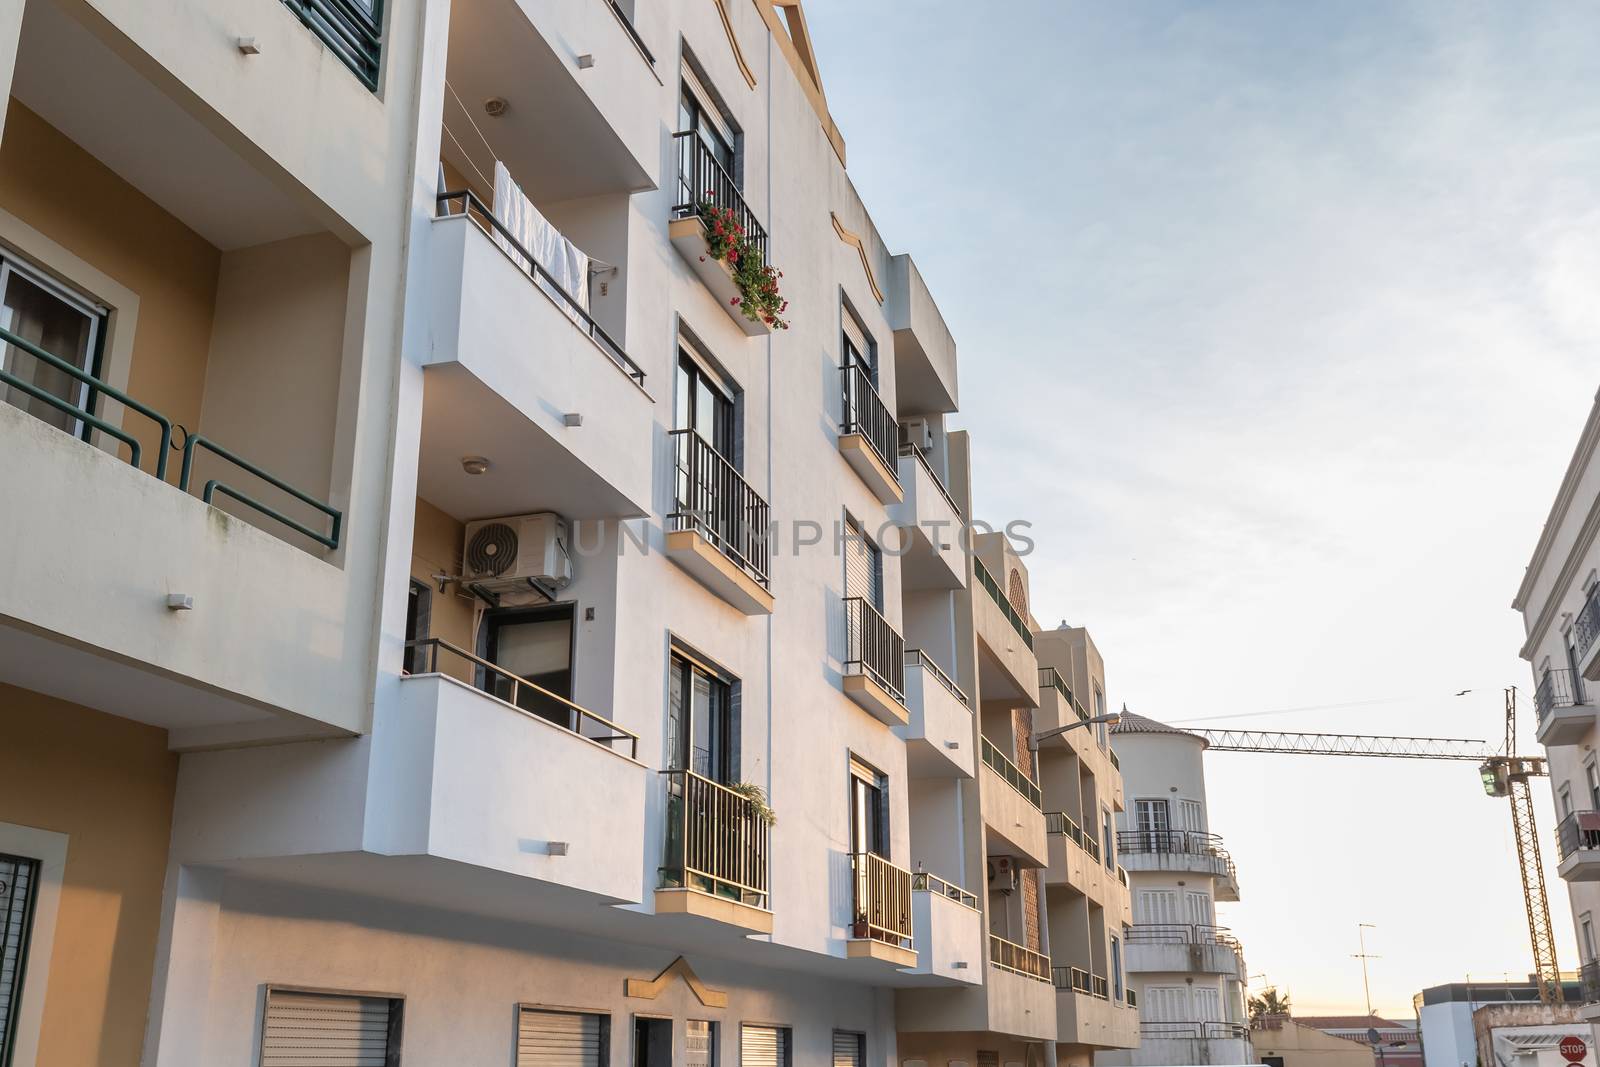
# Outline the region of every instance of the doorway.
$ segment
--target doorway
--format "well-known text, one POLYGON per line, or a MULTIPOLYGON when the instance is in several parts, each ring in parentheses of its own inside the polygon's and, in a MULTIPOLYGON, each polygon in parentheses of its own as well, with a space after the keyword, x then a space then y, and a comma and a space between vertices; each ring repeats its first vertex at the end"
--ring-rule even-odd
POLYGON ((670 1019, 635 1016, 635 1022, 633 1067, 672 1067, 672 1023, 670 1019))

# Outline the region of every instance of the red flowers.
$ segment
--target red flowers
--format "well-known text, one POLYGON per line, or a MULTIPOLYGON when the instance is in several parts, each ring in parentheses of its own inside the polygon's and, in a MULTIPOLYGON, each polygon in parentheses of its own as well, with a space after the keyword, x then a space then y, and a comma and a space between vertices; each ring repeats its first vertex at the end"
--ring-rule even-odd
POLYGON ((716 205, 713 190, 708 190, 705 198, 695 208, 704 225, 707 255, 726 265, 741 295, 730 299, 730 306, 740 308, 743 314, 752 321, 764 322, 771 329, 787 329, 789 324, 780 317, 787 310, 787 303, 779 294, 778 280, 783 274, 766 263, 764 248, 748 235, 734 208, 716 205))

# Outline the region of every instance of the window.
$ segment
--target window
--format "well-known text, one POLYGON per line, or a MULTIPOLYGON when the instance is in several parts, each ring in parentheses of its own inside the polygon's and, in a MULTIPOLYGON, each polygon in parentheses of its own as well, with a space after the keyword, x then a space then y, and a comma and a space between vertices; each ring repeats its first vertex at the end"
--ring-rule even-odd
MULTIPOLYGON (((0 257, 0 326, 87 374, 99 375, 99 356, 106 310, 17 261, 0 257)), ((0 347, 0 369, 42 391, 92 413, 96 407, 88 386, 12 344, 0 347)), ((87 437, 83 423, 69 414, 14 387, 0 384, 0 399, 65 432, 87 437)))
POLYGON ((686 769, 717 782, 727 784, 738 780, 737 716, 734 709, 735 683, 723 673, 676 648, 671 655, 668 716, 669 769, 686 769))
POLYGON ((481 641, 483 658, 531 685, 514 687, 510 678, 479 668, 479 687, 507 701, 513 701, 520 707, 565 727, 573 724, 572 712, 566 701, 572 700, 573 607, 572 603, 539 608, 494 610, 485 614, 481 641))
POLYGON ((409 585, 405 633, 406 647, 403 660, 403 671, 408 674, 422 673, 427 667, 428 658, 425 649, 412 646, 414 642, 427 639, 430 630, 432 589, 425 583, 411 578, 409 585))
POLYGON ((851 854, 869 853, 888 858, 886 782, 883 776, 873 768, 853 758, 850 764, 851 841, 851 854))
POLYGON ((324 1067, 365 1067, 398 1063, 403 1002, 396 998, 300 991, 269 987, 267 992, 259 1060, 263 1067, 291 1067, 296 1064, 315 1063, 324 1067))
POLYGON ((772 1026, 745 1024, 741 1028, 740 1053, 740 1067, 790 1067, 791 1044, 789 1028, 772 1026))
POLYGON ((1186 900, 1188 915, 1188 922, 1197 926, 1208 926, 1213 925, 1212 900, 1206 891, 1186 891, 1186 900))
POLYGON ((680 348, 679 365, 675 403, 676 429, 693 429, 724 459, 738 468, 742 459, 736 446, 735 391, 723 378, 686 349, 680 348))
POLYGON ((1589 806, 1590 810, 1600 811, 1600 770, 1595 759, 1592 755, 1585 765, 1585 777, 1589 795, 1589 806))
POLYGON ((844 520, 843 541, 842 547, 845 560, 844 593, 846 599, 862 598, 881 614, 884 608, 882 552, 867 536, 861 525, 853 518, 847 515, 844 520))
POLYGON ((1194 1005, 1198 1021, 1205 1022, 1223 1021, 1222 1000, 1220 989, 1197 985, 1193 989, 1194 1005))
POLYGON ((865 329, 847 305, 841 308, 842 330, 842 366, 858 368, 864 373, 869 383, 876 387, 878 378, 876 347, 871 342, 865 329))
POLYGON ((1141 995, 1139 1007, 1141 1020, 1151 1022, 1190 1022, 1188 988, 1184 986, 1147 986, 1141 995))
POLYGON ((9 1064, 16 1039, 14 1023, 19 1007, 36 895, 39 865, 38 860, 0 853, 0 1063, 9 1064))
POLYGON ((833 1031, 833 1067, 863 1067, 865 1060, 865 1035, 860 1033, 833 1031))
POLYGON ((1123 1000, 1124 996, 1121 949, 1121 940, 1114 933, 1110 938, 1110 955, 1113 998, 1117 1001, 1123 1000))
POLYGON ((286 4, 369 89, 376 91, 378 80, 383 14, 382 0, 346 0, 344 4, 309 3, 304 0, 285 0, 286 4))
POLYGON ((1135 804, 1136 829, 1143 834, 1142 847, 1149 851, 1160 851, 1166 848, 1165 835, 1169 828, 1169 803, 1164 797, 1156 799, 1136 799, 1135 804))
MULTIPOLYGON (((729 178, 736 179, 735 134, 730 122, 715 102, 711 94, 695 71, 685 64, 681 72, 679 132, 694 132, 729 178)), ((705 190, 688 190, 697 200, 705 190)))
POLYGON ((609 1042, 609 1017, 604 1014, 546 1010, 519 1006, 518 1017, 516 1067, 605 1067, 609 1042))
POLYGON ((1115 871, 1116 863, 1114 849, 1114 838, 1112 814, 1108 808, 1102 807, 1102 841, 1103 849, 1102 853, 1103 861, 1107 869, 1115 871))
POLYGON ((1573 810, 1570 783, 1563 782, 1558 789, 1558 800, 1560 812, 1563 817, 1570 815, 1573 810))
POLYGON ((1585 962, 1595 960, 1597 956, 1597 949, 1591 913, 1585 912, 1580 919, 1580 928, 1581 948, 1585 962))
POLYGON ((1141 889, 1134 901, 1136 922, 1140 924, 1179 925, 1182 921, 1179 911, 1178 891, 1173 889, 1141 889))
MULTIPOLYGON (((1105 715, 1105 702, 1103 693, 1098 683, 1093 683, 1093 695, 1094 717, 1100 717, 1105 715)), ((1108 732, 1107 725, 1103 722, 1096 725, 1097 744, 1104 751, 1108 746, 1108 732)))
POLYGON ((1187 799, 1180 799, 1181 828, 1190 831, 1205 832, 1205 823, 1203 805, 1199 800, 1187 799))
POLYGON ((715 1021, 689 1019, 685 1024, 685 1059, 686 1067, 717 1067, 717 1044, 718 1026, 715 1021))

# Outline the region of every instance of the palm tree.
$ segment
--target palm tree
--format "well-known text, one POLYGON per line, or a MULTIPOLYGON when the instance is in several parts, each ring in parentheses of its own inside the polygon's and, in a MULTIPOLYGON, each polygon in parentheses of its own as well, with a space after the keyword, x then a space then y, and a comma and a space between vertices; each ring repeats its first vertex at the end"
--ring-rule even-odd
POLYGON ((1289 1015, 1291 1011, 1290 997, 1286 994, 1280 994, 1275 987, 1268 987, 1258 996, 1250 997, 1248 1003, 1249 1018, 1253 1022, 1263 1016, 1272 1015, 1289 1015))

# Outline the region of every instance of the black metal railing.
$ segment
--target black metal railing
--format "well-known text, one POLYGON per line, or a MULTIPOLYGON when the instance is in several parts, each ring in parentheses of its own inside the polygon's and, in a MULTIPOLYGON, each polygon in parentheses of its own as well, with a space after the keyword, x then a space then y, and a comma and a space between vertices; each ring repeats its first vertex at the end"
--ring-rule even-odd
POLYGON ((1047 833, 1059 834, 1067 837, 1088 855, 1097 862, 1101 859, 1101 846, 1093 834, 1082 829, 1066 812, 1045 812, 1047 833))
POLYGON ((970 708, 970 700, 967 695, 957 684, 925 651, 919 648, 906 649, 904 656, 904 662, 907 667, 916 666, 932 676, 953 696, 965 707, 970 708))
POLYGON ((1220 873, 1236 879, 1236 868, 1230 854, 1222 845, 1218 835, 1196 831, 1176 830, 1133 830, 1117 832, 1116 845, 1119 854, 1166 854, 1202 856, 1213 858, 1220 873))
POLYGON ((1240 944, 1227 928, 1215 925, 1199 924, 1136 923, 1127 928, 1127 944, 1220 945, 1236 950, 1240 949, 1240 944))
POLYGON ((1088 721, 1091 717, 1088 712, 1075 697, 1069 687, 1055 667, 1039 667, 1039 689, 1044 690, 1054 690, 1074 711, 1080 721, 1088 721))
POLYGON ((646 45, 630 17, 623 9, 617 0, 604 0, 618 20, 642 56, 654 68, 656 61, 654 55, 646 45))
POLYGON ((439 638, 428 638, 407 642, 405 647, 413 653, 411 675, 446 673, 464 681, 469 674, 473 685, 489 695, 614 750, 620 746, 632 758, 637 759, 638 735, 572 701, 439 638), (441 653, 455 661, 459 673, 440 670, 441 653))
POLYGON ((913 940, 912 904, 913 876, 910 872, 873 853, 858 853, 851 856, 854 886, 852 938, 877 940, 903 948, 910 948, 913 940))
POLYGON ((974 556, 973 560, 975 576, 991 598, 1001 610, 1008 621, 1030 651, 1034 649, 1033 637, 1026 622, 1019 613, 1011 604, 1005 593, 991 575, 980 559, 974 556))
POLYGON ((1051 982, 1057 989, 1069 990, 1090 995, 1092 986, 1090 973, 1086 970, 1076 967, 1052 967, 1051 982))
POLYGON ((990 933, 990 962, 992 966, 1046 982, 1052 982, 1052 971, 1049 956, 1030 949, 990 933))
POLYGON ((1200 1040, 1248 1039, 1249 1035, 1248 1024, 1219 1021, 1182 1021, 1166 1022, 1140 1021, 1140 1037, 1161 1040, 1200 1040))
POLYGON ((912 456, 915 462, 922 467, 934 484, 942 497, 959 519, 963 514, 963 510, 952 495, 944 478, 935 470, 927 456, 922 449, 908 442, 904 442, 899 445, 898 452, 901 457, 912 456))
POLYGON ((944 879, 925 871, 919 871, 912 874, 911 888, 913 892, 925 892, 943 896, 973 910, 978 910, 978 904, 976 895, 944 879))
POLYGON ((1573 635, 1576 651, 1580 657, 1586 654, 1600 636, 1600 582, 1589 590, 1584 604, 1573 623, 1573 635))
POLYGON ((733 213, 734 221, 759 251, 763 264, 768 262, 768 239, 765 229, 746 203, 739 185, 720 163, 704 140, 695 131, 681 131, 673 135, 678 158, 678 201, 673 210, 680 217, 699 215, 703 204, 733 213))
POLYGON ((878 393, 867 370, 854 362, 841 367, 841 435, 858 434, 864 437, 893 480, 898 483, 896 456, 897 423, 878 393))
POLYGON ((770 850, 770 826, 750 797, 689 770, 662 771, 667 783, 667 829, 662 877, 663 886, 689 888, 759 907, 767 906, 770 850))
POLYGON ((1042 808, 1042 795, 1039 785, 1021 771, 1014 762, 1000 752, 986 736, 981 736, 981 757, 984 762, 1036 808, 1042 808))
POLYGON ((1565 860, 1578 853, 1600 849, 1600 811, 1573 811, 1559 822, 1557 828, 1557 842, 1560 859, 1565 860))
POLYGON ((436 211, 440 217, 467 217, 491 236, 505 242, 512 254, 510 258, 570 317, 574 317, 574 325, 588 334, 607 356, 642 388, 646 373, 596 321, 577 297, 570 293, 494 214, 491 208, 469 190, 440 193, 436 199, 436 211), (460 210, 451 210, 452 203, 460 201, 460 210))
POLYGON ((370 5, 354 0, 284 0, 285 4, 347 65, 368 88, 375 91, 378 83, 382 41, 383 0, 371 0, 370 5))
POLYGON ((1542 722, 1553 708, 1575 706, 1583 703, 1582 681, 1575 671, 1568 668, 1545 671, 1535 691, 1534 700, 1538 719, 1542 722))
POLYGON ((905 653, 903 639, 868 600, 862 597, 850 597, 843 600, 846 622, 847 651, 843 666, 845 674, 863 674, 888 691, 895 700, 903 704, 905 699, 905 653))
POLYGON ((1579 982, 1583 1004, 1591 1004, 1600 1002, 1600 960, 1587 960, 1582 963, 1579 969, 1579 982))
POLYGON ((737 469, 694 429, 670 430, 675 458, 674 510, 668 517, 673 529, 698 531, 762 587, 770 587, 770 508, 766 501, 749 486, 737 469))

